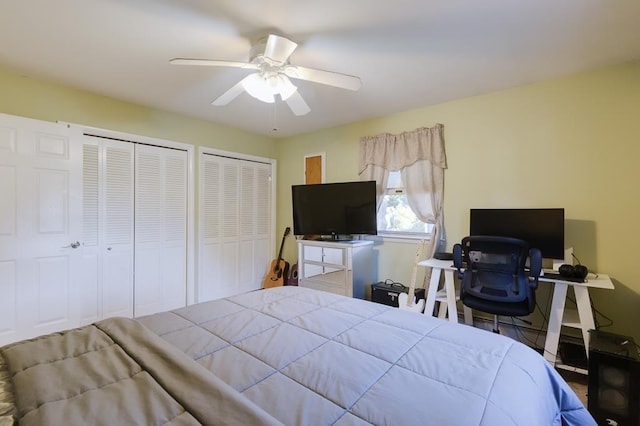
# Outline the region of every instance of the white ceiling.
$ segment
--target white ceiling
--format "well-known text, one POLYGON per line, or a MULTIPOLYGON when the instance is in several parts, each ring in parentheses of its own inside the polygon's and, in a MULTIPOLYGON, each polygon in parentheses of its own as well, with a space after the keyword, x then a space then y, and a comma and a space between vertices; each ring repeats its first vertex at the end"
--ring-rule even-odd
POLYGON ((0 5, 0 62, 26 75, 46 79, 104 95, 276 137, 288 136, 402 111, 640 58, 640 0, 209 0, 1 0, 0 5), (363 81, 358 93, 307 82, 294 81, 312 110, 307 116, 295 117, 284 103, 265 104, 244 93, 224 108, 209 103, 250 72, 241 69, 175 66, 167 62, 173 57, 186 57, 248 61, 251 41, 272 32, 287 37, 300 44, 290 59, 292 64, 356 75, 363 81))

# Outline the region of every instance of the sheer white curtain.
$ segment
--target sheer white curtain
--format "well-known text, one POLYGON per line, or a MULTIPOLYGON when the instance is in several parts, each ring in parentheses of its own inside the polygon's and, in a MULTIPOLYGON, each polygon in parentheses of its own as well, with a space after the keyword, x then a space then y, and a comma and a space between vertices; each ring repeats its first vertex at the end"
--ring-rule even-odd
POLYGON ((390 171, 400 170, 403 183, 406 189, 407 199, 412 210, 420 220, 434 225, 434 232, 427 253, 427 258, 433 257, 443 236, 443 217, 444 171, 447 167, 444 145, 444 125, 438 124, 430 128, 421 128, 395 135, 386 133, 375 136, 361 137, 360 142, 360 152, 359 175, 361 180, 375 180, 378 193, 378 207, 380 205, 390 171))
POLYGON ((382 201, 388 179, 389 174, 389 170, 383 167, 374 164, 370 164, 364 169, 366 170, 360 172, 359 176, 362 181, 368 181, 372 180, 376 182, 376 198, 377 203, 376 210, 379 210, 382 201))

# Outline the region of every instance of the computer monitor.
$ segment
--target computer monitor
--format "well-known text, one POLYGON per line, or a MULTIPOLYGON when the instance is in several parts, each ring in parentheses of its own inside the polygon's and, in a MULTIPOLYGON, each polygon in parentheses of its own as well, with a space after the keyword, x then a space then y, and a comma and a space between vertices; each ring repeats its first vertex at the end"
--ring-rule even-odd
POLYGON ((534 208, 514 209, 508 208, 506 209, 470 209, 470 235, 488 235, 509 237, 521 239, 527 241, 530 247, 539 249, 544 258, 555 259, 564 259, 565 254, 564 235, 564 208, 534 208))

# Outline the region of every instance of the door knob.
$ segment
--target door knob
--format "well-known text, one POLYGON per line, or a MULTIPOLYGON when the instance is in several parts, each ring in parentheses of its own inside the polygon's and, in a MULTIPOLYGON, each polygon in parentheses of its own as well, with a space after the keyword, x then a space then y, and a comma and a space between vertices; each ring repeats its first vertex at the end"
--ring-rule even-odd
POLYGON ((67 246, 61 247, 64 248, 71 248, 75 249, 79 247, 80 245, 81 244, 77 241, 71 243, 67 246))

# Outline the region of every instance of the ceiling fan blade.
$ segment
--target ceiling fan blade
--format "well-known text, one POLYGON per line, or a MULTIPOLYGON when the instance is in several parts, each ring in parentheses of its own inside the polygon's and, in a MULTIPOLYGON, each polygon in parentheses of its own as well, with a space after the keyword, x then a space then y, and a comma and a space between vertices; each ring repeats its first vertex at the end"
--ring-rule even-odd
POLYGON ((233 86, 228 90, 213 101, 212 100, 212 105, 218 106, 222 106, 226 105, 232 101, 238 96, 245 90, 243 84, 252 74, 242 79, 237 84, 233 86))
POLYGON ((252 63, 232 61, 220 60, 197 59, 187 58, 175 58, 168 61, 173 65, 185 65, 206 66, 210 66, 231 67, 247 69, 259 69, 258 65, 252 63))
POLYGON ((309 107, 304 100, 297 90, 288 97, 285 101, 289 107, 296 116, 300 116, 305 115, 311 111, 309 107))
POLYGON ((289 66, 284 69, 284 73, 291 78, 299 79, 332 86, 355 91, 359 90, 361 86, 361 82, 360 78, 355 76, 334 72, 298 66, 289 66))
POLYGON ((268 37, 265 48, 264 57, 279 64, 285 63, 296 48, 298 44, 286 38, 272 34, 271 33, 268 37))

